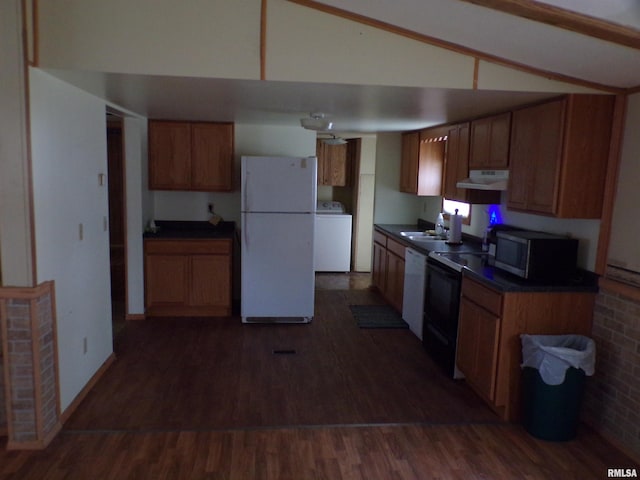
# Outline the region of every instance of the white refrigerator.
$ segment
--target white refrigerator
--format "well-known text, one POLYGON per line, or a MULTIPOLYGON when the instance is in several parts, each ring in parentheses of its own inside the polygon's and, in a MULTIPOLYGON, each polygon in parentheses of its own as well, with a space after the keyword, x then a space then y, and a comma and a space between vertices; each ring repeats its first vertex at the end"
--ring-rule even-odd
POLYGON ((266 157, 242 156, 241 161, 241 182, 242 188, 241 211, 241 315, 243 323, 308 323, 313 319, 315 282, 314 265, 314 235, 317 189, 317 159, 313 157, 266 157))

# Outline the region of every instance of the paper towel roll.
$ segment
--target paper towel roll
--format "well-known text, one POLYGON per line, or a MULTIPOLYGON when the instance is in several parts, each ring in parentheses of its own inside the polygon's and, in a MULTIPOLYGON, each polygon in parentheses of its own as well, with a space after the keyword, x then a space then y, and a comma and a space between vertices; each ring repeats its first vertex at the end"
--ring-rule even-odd
POLYGON ((456 209, 456 213, 450 216, 449 234, 448 243, 456 244, 461 243, 462 239, 461 234, 462 236, 462 216, 458 214, 456 209))

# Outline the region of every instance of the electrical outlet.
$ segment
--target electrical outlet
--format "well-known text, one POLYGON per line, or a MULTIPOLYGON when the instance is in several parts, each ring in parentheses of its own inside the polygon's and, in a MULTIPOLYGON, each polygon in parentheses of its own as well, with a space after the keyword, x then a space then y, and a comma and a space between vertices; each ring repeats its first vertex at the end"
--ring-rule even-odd
POLYGON ((79 233, 79 240, 82 241, 83 239, 83 225, 81 222, 79 225, 78 235, 79 233))
POLYGON ((88 350, 88 344, 87 337, 84 337, 83 340, 83 354, 87 354, 88 350))

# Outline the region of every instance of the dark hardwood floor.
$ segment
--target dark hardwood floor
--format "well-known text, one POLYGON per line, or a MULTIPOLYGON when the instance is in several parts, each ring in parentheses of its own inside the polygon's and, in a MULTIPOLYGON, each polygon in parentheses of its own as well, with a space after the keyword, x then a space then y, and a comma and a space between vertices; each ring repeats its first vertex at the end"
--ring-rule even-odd
POLYGON ((594 478, 607 478, 607 469, 637 466, 587 427, 581 427, 577 440, 555 444, 532 438, 520 426, 502 423, 462 381, 453 381, 431 362, 418 339, 407 330, 359 329, 350 313, 349 304, 381 303, 380 297, 368 289, 369 277, 361 274, 349 275, 317 275, 316 316, 309 325, 242 325, 238 317, 218 319, 155 319, 129 323, 114 339, 117 359, 65 425, 62 433, 42 452, 0 452, 0 479, 353 479, 594 478))

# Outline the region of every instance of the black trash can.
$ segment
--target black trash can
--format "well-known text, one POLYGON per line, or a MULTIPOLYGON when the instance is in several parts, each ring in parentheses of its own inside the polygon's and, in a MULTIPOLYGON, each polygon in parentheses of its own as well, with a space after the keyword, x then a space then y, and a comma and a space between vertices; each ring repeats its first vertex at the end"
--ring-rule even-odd
POLYGON ((553 441, 565 441, 573 439, 576 435, 585 384, 585 375, 592 375, 595 363, 595 343, 589 338, 579 335, 522 335, 523 354, 522 377, 522 424, 531 435, 541 439, 553 441))

